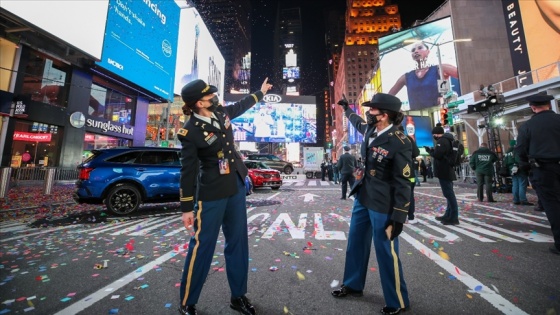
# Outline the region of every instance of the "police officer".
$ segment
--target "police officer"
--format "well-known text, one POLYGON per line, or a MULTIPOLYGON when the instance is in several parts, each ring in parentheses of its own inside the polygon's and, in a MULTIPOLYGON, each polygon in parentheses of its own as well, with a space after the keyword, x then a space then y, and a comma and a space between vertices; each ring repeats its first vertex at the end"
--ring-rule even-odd
POLYGON ((531 182, 537 193, 540 202, 541 202, 551 226, 554 241, 554 245, 549 248, 552 253, 560 255, 560 196, 558 193, 560 190, 560 116, 551 110, 551 102, 555 97, 541 93, 525 98, 529 103, 531 110, 536 114, 519 128, 517 143, 514 152, 519 155, 520 163, 519 167, 523 169, 531 169, 532 173, 531 178, 531 182))
POLYGON ((332 295, 339 298, 349 295, 362 296, 366 277, 372 239, 374 243, 384 297, 386 305, 381 309, 381 314, 397 314, 409 307, 408 291, 402 272, 402 266, 398 255, 399 243, 397 236, 401 233, 408 214, 410 191, 410 178, 413 177, 411 143, 405 134, 397 129, 397 125, 402 121, 403 116, 400 112, 401 102, 397 97, 382 93, 376 93, 370 102, 366 102, 361 105, 369 108, 367 115, 367 123, 350 109, 345 101, 338 102, 345 108, 345 114, 358 131, 364 133, 364 140, 361 150, 361 155, 365 162, 364 176, 354 186, 349 195, 356 195, 353 207, 348 239, 343 283, 340 289, 332 291, 332 295))
POLYGON ((178 132, 178 137, 182 144, 181 161, 180 200, 183 224, 189 230, 194 227, 193 237, 191 238, 182 276, 180 291, 180 314, 197 314, 195 305, 198 301, 201 290, 209 270, 220 228, 222 228, 225 238, 225 247, 224 254, 227 266, 227 276, 231 292, 230 307, 244 314, 255 314, 255 309, 246 297, 248 272, 248 243, 245 186, 244 181, 248 171, 235 147, 231 119, 240 116, 262 98, 272 86, 265 79, 260 90, 244 98, 231 106, 221 106, 215 93, 218 88, 207 84, 202 80, 194 80, 183 87, 181 93, 187 112, 192 111, 192 116, 178 132))
POLYGON ((473 153, 470 159, 469 163, 470 167, 474 170, 476 174, 477 186, 477 196, 480 202, 482 202, 484 196, 483 192, 484 190, 484 186, 486 186, 486 194, 488 202, 497 202, 493 199, 492 190, 492 182, 494 175, 494 163, 498 161, 497 155, 489 149, 486 143, 481 143, 481 147, 473 153))

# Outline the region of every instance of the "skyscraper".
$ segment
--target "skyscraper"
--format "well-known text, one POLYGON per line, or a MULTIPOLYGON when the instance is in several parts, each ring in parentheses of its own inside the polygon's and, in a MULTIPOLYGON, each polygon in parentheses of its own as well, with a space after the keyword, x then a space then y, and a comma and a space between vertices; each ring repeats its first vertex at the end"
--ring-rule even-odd
POLYGON ((205 22, 213 37, 225 60, 225 92, 238 93, 249 93, 250 80, 251 40, 251 29, 250 25, 251 17, 251 5, 250 0, 196 0, 195 6, 205 22))
POLYGON ((300 79, 302 40, 302 28, 301 11, 300 7, 282 7, 282 3, 279 1, 274 34, 274 63, 273 82, 281 82, 280 93, 287 95, 300 95, 300 79))

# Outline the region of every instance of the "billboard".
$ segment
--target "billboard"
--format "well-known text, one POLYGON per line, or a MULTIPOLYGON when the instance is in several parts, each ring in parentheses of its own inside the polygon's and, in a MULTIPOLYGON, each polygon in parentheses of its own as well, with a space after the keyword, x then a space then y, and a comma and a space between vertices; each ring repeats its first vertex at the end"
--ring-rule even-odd
POLYGON ((417 145, 421 150, 425 146, 433 147, 434 144, 431 132, 432 128, 430 117, 426 116, 406 116, 402 123, 406 134, 410 136, 415 140, 417 145))
MULTIPOLYGON (((235 141, 263 142, 278 142, 317 143, 317 133, 316 114, 317 110, 316 99, 314 96, 292 96, 268 94, 263 101, 256 104, 242 115, 231 120, 234 127, 235 141)), ((231 104, 247 95, 232 94, 228 94, 225 101, 226 106, 231 104)))
POLYGON ((202 79, 208 84, 216 86, 218 90, 217 94, 221 100, 224 95, 224 90, 225 61, 210 33, 196 9, 192 8, 181 9, 176 62, 174 92, 179 95, 183 86, 189 82, 196 79, 202 79))
POLYGON ((560 2, 556 1, 534 1, 502 0, 502 4, 506 25, 514 75, 516 76, 520 75, 519 81, 523 86, 549 79, 558 75, 558 67, 545 67, 560 60, 560 23, 558 17, 558 13, 560 9, 560 2), (539 68, 538 75, 529 75, 523 76, 523 74, 539 68))
POLYGON ((96 59, 101 59, 101 54, 103 45, 103 41, 108 9, 109 0, 84 1, 50 0, 46 2, 43 0, 28 0, 24 1, 2 1, 1 6, 8 11, 29 22, 41 29, 55 36, 96 59))
POLYGON ((283 70, 283 79, 299 79, 300 77, 300 71, 299 67, 284 67, 283 70))
POLYGON ((403 31, 395 33, 379 38, 379 46, 382 92, 398 96, 403 103, 402 111, 417 110, 439 105, 441 101, 439 88, 441 71, 445 80, 449 80, 451 89, 458 95, 460 94, 456 56, 451 24, 451 19, 447 17, 403 31), (439 51, 442 60, 437 60, 439 51))
POLYGON ((102 59, 98 65, 142 87, 167 100, 173 100, 173 83, 175 76, 180 9, 175 1, 157 0, 145 0, 141 1, 129 0, 110 0, 103 48, 102 59))

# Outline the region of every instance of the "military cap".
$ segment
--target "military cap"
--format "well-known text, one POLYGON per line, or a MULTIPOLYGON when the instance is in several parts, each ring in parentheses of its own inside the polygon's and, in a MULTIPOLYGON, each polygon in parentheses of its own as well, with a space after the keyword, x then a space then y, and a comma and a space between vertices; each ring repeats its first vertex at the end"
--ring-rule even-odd
POLYGON ((376 93, 370 101, 362 103, 362 106, 373 107, 382 110, 387 110, 395 112, 400 112, 401 106, 402 103, 400 99, 395 96, 389 94, 381 93, 376 93))
POLYGON ((344 146, 343 150, 344 148, 344 151, 350 151, 350 147, 348 146, 344 146))
POLYGON ((192 81, 187 84, 182 88, 181 93, 182 98, 185 103, 188 103, 196 101, 202 98, 203 96, 217 92, 219 90, 215 86, 209 85, 203 80, 199 79, 192 81))
POLYGON ((526 99, 529 103, 529 105, 538 106, 551 104, 549 102, 555 98, 551 95, 547 95, 546 92, 540 92, 542 93, 535 94, 527 97, 526 99))

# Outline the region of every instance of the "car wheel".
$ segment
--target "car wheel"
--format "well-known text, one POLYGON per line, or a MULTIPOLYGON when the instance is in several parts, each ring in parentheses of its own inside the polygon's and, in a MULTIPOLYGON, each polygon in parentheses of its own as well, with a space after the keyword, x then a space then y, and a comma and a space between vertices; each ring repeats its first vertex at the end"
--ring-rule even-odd
POLYGON ((293 170, 290 166, 286 166, 284 169, 284 173, 288 175, 292 173, 293 171, 293 170))
POLYGON ((306 172, 306 178, 308 179, 312 179, 314 176, 313 172, 306 172))
POLYGON ((137 210, 142 201, 141 195, 138 189, 134 186, 129 184, 118 184, 110 190, 105 200, 105 202, 107 209, 117 215, 123 215, 128 214, 137 210))

